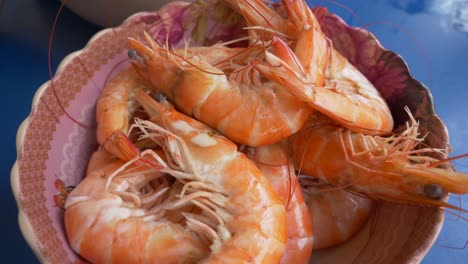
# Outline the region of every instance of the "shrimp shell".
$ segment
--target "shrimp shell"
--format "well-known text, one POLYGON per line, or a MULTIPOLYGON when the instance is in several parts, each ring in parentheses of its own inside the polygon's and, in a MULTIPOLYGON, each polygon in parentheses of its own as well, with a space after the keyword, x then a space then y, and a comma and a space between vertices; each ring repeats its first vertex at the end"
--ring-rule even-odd
POLYGON ((288 232, 288 239, 286 245, 286 251, 282 258, 280 263, 307 263, 311 256, 313 244, 316 239, 313 230, 312 219, 303 197, 302 190, 294 171, 294 167, 288 156, 286 140, 272 145, 253 148, 248 149, 248 155, 267 178, 275 189, 283 203, 286 209, 288 232))
POLYGON ((313 111, 309 106, 291 94, 281 86, 266 80, 248 63, 249 59, 256 57, 263 48, 254 46, 248 47, 238 56, 231 57, 235 58, 216 67, 219 49, 213 49, 214 55, 210 53, 198 53, 198 56, 186 56, 181 54, 197 54, 196 52, 170 51, 160 46, 147 36, 148 47, 134 39, 129 39, 129 46, 131 50, 135 50, 143 60, 133 60, 133 64, 139 73, 160 92, 164 94, 178 109, 186 114, 194 117, 198 120, 219 131, 228 138, 238 143, 251 146, 258 146, 271 144, 286 138, 300 129, 313 111), (231 70, 226 71, 226 64, 231 64, 231 70))
MULTIPOLYGON (((89 261, 98 263, 120 261, 126 263, 154 262, 177 263, 202 261, 203 263, 278 262, 284 253, 287 236, 285 209, 269 182, 252 162, 238 150, 236 145, 201 123, 178 112, 166 101, 157 102, 141 90, 137 90, 136 99, 152 117, 152 121, 137 119, 130 129, 139 129, 141 133, 140 140, 151 139, 165 152, 162 158, 156 151, 148 150, 123 165, 121 161, 117 160, 97 169, 89 169, 89 174, 70 195, 66 202, 65 223, 68 237, 73 249, 89 261), (154 182, 169 174, 177 181, 162 188, 154 182), (144 157, 153 159, 158 166, 138 164, 134 161, 144 157), (197 210, 168 214, 167 210, 183 211, 188 206, 195 206, 197 210), (158 204, 160 192, 168 192, 163 204, 158 204), (141 205, 148 199, 156 201, 149 207, 141 205), (152 195, 147 196, 145 190, 157 188, 152 195)), ((90 166, 102 166, 102 161, 91 161, 90 166)))
POLYGON ((312 222, 315 230, 314 235, 314 250, 324 249, 338 245, 346 241, 356 234, 366 223, 372 211, 373 201, 368 198, 354 194, 348 191, 325 184, 319 183, 313 177, 306 175, 299 175, 299 181, 304 195, 304 200, 312 217, 312 222))

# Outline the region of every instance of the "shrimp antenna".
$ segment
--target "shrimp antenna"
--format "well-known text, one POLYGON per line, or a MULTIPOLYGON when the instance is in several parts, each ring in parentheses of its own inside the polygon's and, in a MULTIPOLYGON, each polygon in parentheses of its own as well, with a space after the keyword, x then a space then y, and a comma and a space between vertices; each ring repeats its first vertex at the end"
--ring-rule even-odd
POLYGON ((455 156, 441 160, 437 162, 435 162, 428 166, 430 167, 428 168, 432 167, 436 167, 442 165, 442 164, 450 162, 456 160, 468 157, 468 153, 464 153, 466 154, 463 154, 455 156))
POLYGON ((226 46, 234 44, 247 40, 255 39, 254 37, 248 36, 244 36, 246 37, 242 37, 235 39, 223 42, 219 42, 218 44, 215 45, 221 45, 226 46))
POLYGON ((272 33, 275 35, 283 37, 289 39, 291 39, 291 37, 279 31, 274 29, 261 26, 247 26, 242 29, 249 30, 254 30, 265 32, 272 33))
MULTIPOLYGON (((91 127, 79 121, 68 113, 65 108, 57 92, 55 85, 54 77, 52 71, 51 55, 52 49, 52 45, 54 37, 56 26, 58 22, 58 19, 67 1, 68 0, 63 0, 57 13, 54 19, 54 20, 50 34, 48 46, 48 68, 50 80, 50 84, 53 92, 54 97, 55 97, 60 108, 70 120, 77 124, 81 127, 87 129, 91 127)), ((47 109, 51 110, 46 102, 44 102, 44 96, 41 96, 41 99, 47 107, 47 109)))

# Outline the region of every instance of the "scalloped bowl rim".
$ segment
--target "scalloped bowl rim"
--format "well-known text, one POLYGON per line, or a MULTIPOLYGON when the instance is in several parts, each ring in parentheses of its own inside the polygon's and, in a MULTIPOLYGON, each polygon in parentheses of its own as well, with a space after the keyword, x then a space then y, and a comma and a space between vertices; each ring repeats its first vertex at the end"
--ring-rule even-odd
MULTIPOLYGON (((34 113, 40 99, 51 81, 50 79, 38 88, 33 97, 31 108, 31 111, 27 117, 23 120, 18 129, 16 135, 16 147, 17 157, 12 167, 10 175, 10 184, 18 209, 18 221, 21 232, 25 240, 41 263, 45 263, 45 259, 40 250, 35 242, 36 240, 36 236, 27 216, 26 217, 22 203, 19 196, 20 191, 18 161, 21 150, 23 146, 25 134, 28 127, 30 119, 34 113)), ((61 72, 74 58, 78 56, 90 46, 97 39, 109 31, 112 31, 112 28, 107 28, 97 32, 91 37, 83 48, 67 55, 59 64, 54 75, 54 77, 58 76, 61 72)), ((134 18, 144 13, 145 12, 138 12, 133 15, 128 17, 119 27, 134 18)))

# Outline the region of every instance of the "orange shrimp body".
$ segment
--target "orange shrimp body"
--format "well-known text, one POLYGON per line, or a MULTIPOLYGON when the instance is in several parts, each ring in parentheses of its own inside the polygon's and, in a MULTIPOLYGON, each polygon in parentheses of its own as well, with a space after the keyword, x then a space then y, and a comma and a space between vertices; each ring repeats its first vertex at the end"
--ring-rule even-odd
POLYGON ((284 207, 268 181, 251 161, 244 155, 237 151, 237 146, 222 136, 217 134, 205 125, 193 119, 174 110, 172 106, 164 98, 160 104, 141 91, 137 91, 137 99, 157 124, 165 124, 165 128, 172 132, 184 141, 190 153, 194 170, 199 178, 214 185, 225 192, 228 199, 224 204, 226 213, 234 215, 223 217, 227 218, 225 224, 229 229, 232 235, 220 248, 218 252, 209 256, 208 262, 238 263, 244 261, 265 262, 277 262, 284 252, 284 245, 286 241, 286 216, 284 207))
POLYGON ((334 188, 331 185, 317 184, 316 180, 309 176, 301 175, 299 181, 304 195, 304 199, 311 216, 314 229, 314 250, 327 248, 338 245, 348 240, 362 228, 367 221, 372 210, 372 200, 349 192, 345 190, 334 188))
MULTIPOLYGON (((208 249, 194 233, 185 232, 183 226, 166 221, 149 221, 144 209, 135 207, 120 194, 124 192, 128 184, 125 178, 118 181, 113 181, 110 188, 106 188, 109 178, 125 164, 118 159, 101 149, 92 156, 86 177, 72 192, 67 199, 65 207, 65 226, 68 239, 71 246, 80 256, 93 263, 140 263, 145 261, 150 262, 157 260, 168 262, 172 261, 174 255, 183 256, 185 261, 195 261, 208 253, 208 249)), ((133 183, 133 186, 142 187, 140 183, 133 183)), ((133 172, 127 179, 135 177, 133 172)), ((154 190, 156 194, 162 190, 154 190)))
POLYGON ((150 90, 150 86, 145 81, 141 79, 136 71, 132 67, 128 67, 121 71, 109 80, 103 89, 98 99, 96 108, 97 130, 96 134, 98 143, 114 155, 123 160, 127 161, 138 155, 139 151, 127 137, 130 120, 136 109, 137 105, 134 99, 134 94, 137 89, 150 90))
MULTIPOLYGON (((217 130, 227 137, 235 142, 251 146, 267 145, 284 139, 301 128, 312 112, 309 106, 273 82, 265 81, 258 72, 245 61, 242 67, 237 67, 239 57, 234 63, 225 62, 217 68, 209 63, 215 55, 209 55, 207 59, 202 55, 181 57, 178 51, 171 52, 157 44, 148 37, 151 48, 146 46, 134 39, 130 39, 130 53, 137 53, 133 60, 135 67, 142 76, 162 93, 181 111, 217 130), (235 69, 229 72, 223 71, 228 63, 235 69)), ((258 55, 258 47, 249 47, 242 56, 253 57, 258 55)))
POLYGON ((163 150, 165 155, 157 154, 162 151, 147 150, 125 164, 107 154, 99 159, 100 151, 92 157, 87 176, 68 197, 65 208, 65 224, 69 240, 73 249, 88 261, 95 263, 121 262, 126 263, 156 262, 167 263, 238 263, 242 262, 271 263, 278 262, 284 253, 287 236, 285 208, 269 182, 252 162, 243 154, 237 151, 236 145, 203 124, 178 112, 166 101, 157 102, 141 90, 136 90, 136 99, 152 117, 151 121, 136 118, 130 130, 137 130, 141 140, 151 140, 163 150), (143 157, 154 160, 155 166, 136 164, 137 160, 143 157))
POLYGON ((271 145, 253 148, 249 148, 248 155, 255 163, 272 185, 278 194, 286 209, 288 232, 288 239, 286 245, 286 250, 281 260, 281 263, 308 263, 312 253, 312 247, 315 240, 315 234, 313 233, 312 222, 307 206, 304 201, 300 185, 294 171, 294 167, 287 154, 287 144, 285 141, 271 145))
POLYGON ((269 33, 274 32, 278 33, 272 37, 273 53, 266 51, 266 59, 255 64, 255 68, 272 81, 282 86, 311 107, 351 130, 351 131, 374 135, 387 134, 393 130, 393 118, 385 101, 369 80, 342 55, 332 47, 331 42, 322 31, 316 17, 303 0, 283 0, 282 3, 288 18, 282 18, 260 0, 249 1, 243 0, 239 1, 225 0, 230 6, 237 5, 250 25, 259 27, 269 33), (291 47, 286 44, 290 39, 294 40, 291 47), (295 30, 291 30, 291 24, 295 26, 295 30), (284 43, 281 38, 288 39, 284 43))
POLYGON ((423 140, 419 135, 417 122, 413 118, 408 128, 399 135, 388 137, 370 136, 352 132, 336 125, 322 123, 324 118, 314 117, 303 129, 292 137, 290 141, 292 150, 295 155, 295 164, 303 173, 317 177, 335 186, 347 188, 373 198, 382 199, 390 201, 420 205, 454 207, 442 201, 447 193, 468 194, 468 175, 447 169, 441 168, 439 163, 444 162, 430 156, 444 154, 442 150, 430 148, 417 148, 423 140))

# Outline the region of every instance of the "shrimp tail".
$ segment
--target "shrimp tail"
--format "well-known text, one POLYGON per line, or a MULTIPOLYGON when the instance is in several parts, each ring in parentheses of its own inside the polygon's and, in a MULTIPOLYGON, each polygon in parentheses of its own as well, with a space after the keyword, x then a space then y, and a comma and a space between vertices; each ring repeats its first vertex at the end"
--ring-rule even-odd
MULTIPOLYGON (((282 0, 282 4, 287 15, 287 20, 295 30, 281 30, 277 22, 270 24, 259 18, 248 23, 256 23, 258 27, 270 26, 272 32, 278 31, 278 36, 288 40, 287 44, 274 37, 272 43, 274 54, 267 53, 265 61, 256 64, 256 69, 272 81, 285 87, 289 93, 306 103, 311 107, 353 131, 373 135, 382 135, 391 132, 394 124, 392 115, 385 101, 370 81, 342 55, 334 49, 332 41, 324 34, 318 21, 314 14, 309 8, 306 2, 302 0, 282 0), (293 64, 300 64, 304 70, 293 72, 293 64), (291 57, 295 62, 291 63, 291 57)), ((242 10, 243 14, 255 14, 264 7, 259 3, 252 5, 247 2, 242 10)))
POLYGON ((272 81, 284 87, 289 92, 307 104, 314 109, 326 115, 335 121, 355 132, 361 132, 372 135, 377 135, 391 131, 393 127, 393 121, 390 112, 384 103, 382 107, 385 109, 376 109, 376 105, 366 104, 359 104, 345 94, 337 92, 344 89, 350 83, 342 82, 337 82, 330 84, 332 86, 320 86, 323 81, 323 75, 319 73, 304 77, 304 69, 299 62, 300 60, 284 41, 278 38, 274 38, 272 42, 273 50, 275 54, 266 52, 265 60, 254 64, 256 69, 272 81))
MULTIPOLYGON (((135 145, 128 137, 126 134, 119 130, 117 130, 105 141, 103 145, 102 145, 104 149, 123 161, 129 161, 141 155, 140 151, 135 145)), ((156 167, 160 164, 152 160, 145 157, 141 157, 135 162, 136 165, 145 166, 156 167)))
POLYGON ((117 157, 122 160, 127 161, 139 155, 139 151, 137 147, 133 143, 121 130, 117 130, 103 143, 103 147, 108 151, 117 157))

